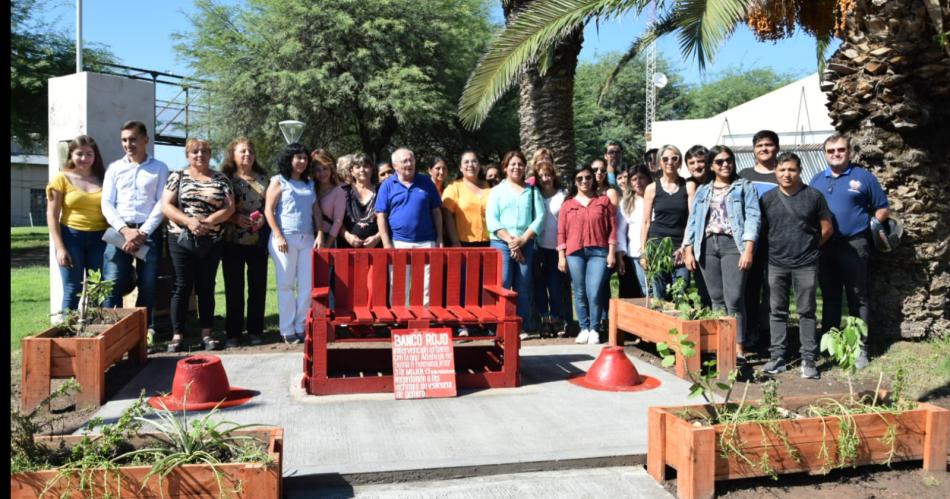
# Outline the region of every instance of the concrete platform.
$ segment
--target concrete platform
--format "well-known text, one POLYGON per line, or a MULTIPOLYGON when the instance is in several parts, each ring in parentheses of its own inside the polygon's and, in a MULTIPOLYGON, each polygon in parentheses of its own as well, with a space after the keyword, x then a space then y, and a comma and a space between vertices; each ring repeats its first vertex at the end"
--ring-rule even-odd
MULTIPOLYGON (((647 447, 647 406, 687 404, 688 383, 648 364, 636 363, 639 372, 660 379, 660 387, 645 392, 605 392, 585 389, 566 382, 567 377, 586 372, 603 346, 556 345, 522 347, 522 387, 461 392, 457 398, 402 401, 394 400, 392 394, 309 396, 300 388, 302 353, 284 354, 220 355, 232 385, 262 392, 246 405, 222 410, 222 417, 235 422, 281 425, 285 430, 284 474, 288 485, 309 483, 323 487, 344 484, 436 480, 527 471, 643 464, 647 447)), ((177 358, 151 358, 148 365, 96 414, 108 420, 116 417, 145 389, 149 394, 170 390, 177 358)), ((388 495, 383 489, 372 489, 380 498, 388 495)))

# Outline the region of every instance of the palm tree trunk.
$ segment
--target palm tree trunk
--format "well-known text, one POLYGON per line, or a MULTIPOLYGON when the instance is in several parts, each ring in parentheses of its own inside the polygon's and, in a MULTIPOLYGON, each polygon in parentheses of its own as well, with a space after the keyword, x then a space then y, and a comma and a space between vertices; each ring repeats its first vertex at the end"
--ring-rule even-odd
MULTIPOLYGON (((579 53, 583 42, 583 26, 580 26, 554 48, 550 55, 550 64, 543 76, 537 64, 533 64, 522 72, 519 78, 520 101, 519 108, 521 150, 529 157, 539 148, 548 148, 553 154, 555 165, 563 176, 572 175, 576 162, 576 149, 574 139, 573 95, 575 72, 579 53)), ((515 0, 503 3, 506 17, 510 21, 517 10, 533 0, 515 0)))
POLYGON ((826 74, 834 83, 828 93, 830 114, 837 130, 851 137, 854 162, 867 166, 877 177, 888 195, 892 214, 905 223, 904 242, 895 252, 872 257, 870 276, 872 334, 908 337, 946 336, 950 333, 948 295, 950 291, 950 125, 950 48, 938 40, 937 33, 950 31, 950 9, 946 0, 911 0, 889 1, 859 0, 847 20, 845 41, 830 60, 826 74))

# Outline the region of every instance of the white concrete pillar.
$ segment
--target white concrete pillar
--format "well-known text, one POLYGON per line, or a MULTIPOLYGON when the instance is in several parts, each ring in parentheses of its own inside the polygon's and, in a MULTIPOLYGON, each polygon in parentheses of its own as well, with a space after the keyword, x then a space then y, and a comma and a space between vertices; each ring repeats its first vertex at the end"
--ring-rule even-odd
MULTIPOLYGON (((79 135, 88 135, 96 140, 106 166, 123 155, 120 139, 120 128, 126 121, 135 120, 145 123, 149 133, 148 154, 154 155, 155 111, 155 90, 152 82, 96 73, 83 72, 48 80, 49 86, 48 118, 49 142, 49 179, 59 172, 65 162, 68 141, 79 135)), ((62 302, 62 284, 52 243, 50 239, 50 314, 59 312, 62 302)))

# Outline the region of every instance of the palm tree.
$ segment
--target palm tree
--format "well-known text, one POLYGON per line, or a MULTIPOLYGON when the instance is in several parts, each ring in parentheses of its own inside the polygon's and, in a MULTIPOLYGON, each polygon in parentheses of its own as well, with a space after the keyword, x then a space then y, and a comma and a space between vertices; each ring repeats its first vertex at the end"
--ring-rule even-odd
MULTIPOLYGON (((739 24, 746 22, 762 41, 789 37, 798 27, 816 36, 819 62, 830 39, 835 36, 844 40, 823 71, 830 114, 838 131, 851 136, 855 161, 870 167, 888 192, 893 214, 905 223, 905 244, 885 258, 875 258, 871 277, 872 327, 877 334, 910 337, 949 334, 950 252, 950 143, 946 138, 950 120, 950 0, 654 0, 660 17, 631 47, 613 74, 656 38, 671 34, 677 35, 684 57, 695 58, 702 69, 739 24)), ((648 0, 536 0, 512 17, 472 73, 460 100, 459 117, 466 126, 478 128, 497 99, 518 79, 522 69, 543 60, 549 48, 591 20, 611 19, 626 13, 640 14, 652 3, 648 0)))
MULTIPOLYGON (((583 41, 583 27, 579 25, 549 47, 538 62, 526 64, 518 74, 519 92, 519 115, 521 149, 530 157, 537 149, 544 148, 551 150, 556 167, 564 174, 573 171, 576 157, 573 106, 563 104, 573 102, 574 80, 578 57, 583 41)), ((507 22, 513 21, 518 11, 532 2, 532 0, 502 0, 507 22)))

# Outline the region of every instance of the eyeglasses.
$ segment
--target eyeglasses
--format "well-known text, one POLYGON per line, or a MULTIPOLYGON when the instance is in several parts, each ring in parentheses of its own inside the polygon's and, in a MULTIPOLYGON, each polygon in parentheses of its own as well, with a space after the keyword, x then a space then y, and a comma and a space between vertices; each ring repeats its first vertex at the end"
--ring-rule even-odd
POLYGON ((848 149, 845 147, 841 147, 837 148, 829 148, 824 151, 828 154, 833 154, 837 153, 842 154, 846 153, 848 149))
POLYGON ((661 161, 664 163, 673 162, 677 162, 680 160, 679 156, 672 156, 668 157, 661 157, 661 161))
POLYGON ((721 166, 728 163, 728 164, 732 164, 733 160, 730 158, 723 158, 719 159, 714 159, 713 161, 717 166, 721 166))
POLYGON ((583 176, 579 176, 575 178, 575 181, 579 183, 592 181, 593 177, 589 175, 585 175, 583 176))

